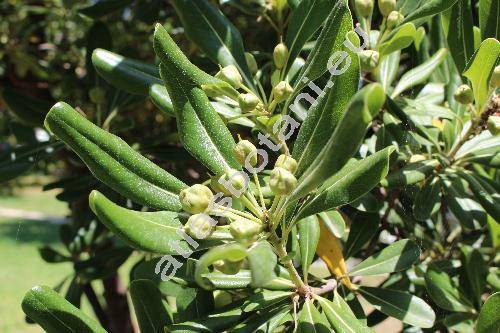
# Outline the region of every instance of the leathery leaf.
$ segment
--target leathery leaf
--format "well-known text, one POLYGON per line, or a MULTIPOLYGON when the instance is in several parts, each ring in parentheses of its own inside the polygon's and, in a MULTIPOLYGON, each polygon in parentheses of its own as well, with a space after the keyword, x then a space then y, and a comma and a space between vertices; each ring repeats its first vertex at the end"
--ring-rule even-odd
POLYGON ((52 107, 45 120, 45 127, 76 152, 96 178, 124 196, 138 203, 152 208, 176 211, 182 209, 177 195, 186 185, 175 177, 159 167, 136 151, 120 138, 100 128, 89 121, 82 115, 66 103, 59 102, 52 107))

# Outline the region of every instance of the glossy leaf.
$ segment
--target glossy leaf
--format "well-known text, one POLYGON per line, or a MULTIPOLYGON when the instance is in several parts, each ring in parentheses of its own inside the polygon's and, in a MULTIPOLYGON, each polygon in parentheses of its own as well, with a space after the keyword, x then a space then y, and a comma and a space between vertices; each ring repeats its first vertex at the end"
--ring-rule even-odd
POLYGON ((317 213, 337 208, 350 203, 361 197, 372 189, 382 180, 386 177, 389 169, 390 157, 395 148, 389 147, 366 158, 347 165, 324 183, 318 190, 319 193, 305 203, 297 215, 302 218, 317 213))
POLYGON ((469 246, 464 245, 460 249, 462 253, 462 263, 464 271, 465 271, 466 281, 469 286, 475 301, 475 304, 480 305, 482 296, 486 285, 487 265, 482 255, 478 250, 473 248, 469 246))
POLYGON ((480 48, 475 53, 472 58, 468 63, 463 75, 469 79, 471 83, 471 86, 474 92, 475 101, 478 108, 481 112, 484 105, 489 94, 489 81, 491 73, 498 61, 498 58, 500 54, 500 42, 493 38, 488 38, 482 42, 480 48))
MULTIPOLYGON (((237 273, 233 275, 229 275, 217 272, 208 273, 202 274, 202 278, 207 281, 211 285, 213 289, 220 289, 225 290, 249 288, 252 281, 251 271, 242 269, 237 273)), ((264 286, 265 289, 270 290, 282 291, 287 290, 292 290, 296 287, 288 277, 280 275, 267 283, 264 286)))
POLYGON ((476 230, 486 226, 487 217, 486 213, 479 203, 476 202, 468 193, 463 181, 459 179, 450 182, 447 180, 443 181, 443 187, 445 194, 446 202, 449 208, 457 218, 458 217, 463 228, 471 230, 476 230))
POLYGON ((346 233, 346 223, 342 215, 339 211, 333 210, 319 213, 318 216, 322 222, 330 231, 334 235, 338 238, 343 239, 346 233))
POLYGON ((249 312, 261 310, 266 309, 274 305, 279 302, 292 297, 293 293, 289 291, 279 291, 263 290, 262 292, 258 292, 246 298, 242 306, 244 312, 249 312))
POLYGON ((307 194, 323 182, 342 168, 352 155, 356 152, 364 138, 368 124, 370 124, 373 118, 380 110, 385 100, 383 89, 379 84, 370 84, 362 89, 353 97, 345 114, 337 127, 310 166, 305 171, 302 177, 298 180, 298 184, 291 196, 290 201, 294 201, 307 194))
POLYGON ((245 82, 250 87, 254 87, 252 76, 248 68, 244 52, 243 42, 240 33, 219 9, 206 0, 174 0, 173 5, 180 19, 187 37, 193 41, 212 61, 223 66, 233 65, 237 67, 245 82))
POLYGON ((356 254, 370 241, 377 232, 380 220, 378 213, 367 213, 358 211, 352 221, 348 237, 345 248, 345 254, 346 258, 350 257, 356 254))
POLYGON ((329 321, 335 330, 335 331, 349 333, 365 333, 372 332, 371 329, 366 326, 359 320, 356 317, 348 305, 336 291, 332 302, 320 296, 315 297, 329 321))
POLYGON ((290 306, 284 306, 280 307, 274 308, 262 313, 257 313, 253 315, 246 320, 235 327, 231 329, 231 332, 238 333, 251 333, 268 332, 272 332, 279 324, 279 319, 283 318, 290 310, 290 306))
POLYGON ((365 299, 376 309, 390 316, 400 320, 409 325, 422 328, 429 328, 433 326, 435 321, 436 316, 431 307, 420 298, 405 292, 396 290, 366 287, 360 287, 358 290, 365 299))
POLYGON ((133 280, 130 285, 130 294, 141 333, 160 333, 163 331, 163 327, 172 323, 172 314, 170 309, 165 306, 161 298, 159 291, 153 282, 146 280, 133 280))
POLYGON ((115 53, 102 49, 96 49, 92 54, 92 63, 99 75, 112 85, 131 94, 148 95, 150 86, 154 84, 161 84, 162 82, 159 76, 158 68, 141 62, 136 60, 129 59, 115 53))
POLYGON ((91 333, 106 333, 107 331, 103 328, 93 319, 88 316, 50 288, 45 286, 36 286, 26 293, 22 302, 22 308, 28 317, 37 323, 48 333, 72 332, 91 333))
POLYGON ((382 186, 391 188, 412 185, 420 182, 426 179, 439 164, 439 160, 426 160, 421 162, 413 163, 405 165, 404 167, 393 173, 389 174, 387 178, 381 181, 382 186))
POLYGON ((384 41, 379 45, 378 49, 381 56, 389 55, 390 54, 403 49, 411 45, 415 39, 416 31, 416 26, 412 23, 406 23, 398 28, 397 32, 396 32, 388 39, 384 41))
POLYGON ((492 333, 499 330, 497 329, 500 325, 500 317, 498 309, 500 308, 500 292, 496 292, 496 293, 490 296, 483 305, 480 312, 477 322, 476 331, 478 333, 492 333))
POLYGON ((444 318, 443 323, 448 329, 458 333, 468 333, 474 331, 475 320, 476 316, 474 314, 466 313, 453 313, 444 318))
POLYGON ((481 33, 481 39, 494 38, 498 39, 500 34, 500 3, 495 0, 479 0, 479 26, 481 33))
POLYGON ((500 196, 497 190, 490 184, 485 180, 475 175, 468 172, 460 172, 459 175, 468 182, 469 186, 473 193, 476 200, 481 204, 488 214, 492 216, 496 221, 500 221, 500 196))
POLYGON ((298 241, 300 249, 302 271, 305 281, 307 281, 308 271, 311 264, 314 258, 316 252, 316 248, 318 244, 320 236, 320 229, 319 222, 316 216, 313 215, 302 220, 298 222, 298 229, 299 241, 298 241))
POLYGON ((429 18, 434 15, 438 14, 448 9, 455 4, 458 0, 426 0, 424 1, 419 1, 418 5, 410 12, 404 12, 405 18, 403 23, 410 22, 425 18, 429 18))
POLYGON ((45 121, 45 127, 76 152, 96 178, 124 196, 136 202, 156 209, 179 210, 181 206, 177 195, 186 185, 182 182, 141 155, 129 146, 121 138, 101 129, 89 121, 78 112, 65 103, 59 101, 49 112, 45 121))
POLYGON ((329 323, 321 314, 314 305, 312 300, 306 299, 301 310, 298 315, 297 333, 327 333, 332 331, 331 327, 329 323))
POLYGON ((413 214, 416 219, 420 221, 425 221, 438 211, 440 207, 441 203, 441 183, 440 178, 436 177, 430 179, 424 183, 422 187, 417 194, 414 200, 413 209, 413 214))
POLYGON ((405 239, 396 242, 388 246, 379 252, 369 257, 351 269, 348 275, 355 276, 362 276, 377 275, 401 271, 408 269, 417 261, 420 255, 420 248, 412 240, 405 239))
POLYGON ((304 45, 310 38, 320 27, 324 22, 331 12, 335 5, 335 2, 327 0, 302 0, 296 9, 292 13, 288 26, 285 42, 289 50, 289 55, 287 68, 289 68, 302 49, 304 45))
POLYGON ((222 332, 227 329, 240 322, 241 321, 242 311, 240 304, 236 304, 228 309, 224 309, 221 311, 196 320, 188 321, 167 326, 165 330, 166 332, 175 333, 202 332, 222 332))
POLYGON ((472 306, 457 284, 450 276, 435 265, 431 264, 428 268, 425 277, 425 283, 428 294, 435 303, 442 308, 450 311, 459 312, 470 312, 474 310, 472 306))
POLYGON ((199 288, 187 288, 183 287, 175 297, 176 301, 176 314, 175 321, 180 322, 193 320, 207 316, 214 310, 214 297, 212 292, 210 291, 199 288))
POLYGON ((256 288, 262 287, 271 281, 276 278, 275 270, 277 266, 277 257, 273 250, 271 245, 266 241, 262 241, 255 244, 248 250, 247 257, 249 265, 252 275, 252 281, 251 285, 256 288))
POLYGON ((448 51, 445 49, 439 49, 435 54, 422 64, 408 71, 401 77, 392 94, 391 95, 393 98, 399 95, 405 91, 415 86, 425 82, 442 62, 444 61, 448 51))
POLYGON ((99 0, 94 2, 89 6, 80 9, 79 12, 94 19, 102 17, 119 10, 122 10, 133 2, 133 0, 99 0))
POLYGON ((393 82, 396 77, 399 67, 399 63, 401 52, 398 50, 387 55, 381 60, 380 64, 376 70, 375 74, 378 80, 382 85, 382 86, 387 93, 393 82))
POLYGON ((23 123, 30 126, 42 126, 45 116, 52 105, 47 101, 32 97, 20 91, 5 87, 2 92, 2 97, 6 104, 10 112, 11 112, 23 123))

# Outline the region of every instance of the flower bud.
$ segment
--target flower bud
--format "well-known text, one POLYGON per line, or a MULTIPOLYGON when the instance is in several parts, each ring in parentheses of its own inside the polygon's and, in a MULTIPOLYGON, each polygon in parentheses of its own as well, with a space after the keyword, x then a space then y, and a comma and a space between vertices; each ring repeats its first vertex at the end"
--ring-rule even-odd
POLYGON ((240 270, 242 266, 244 260, 240 260, 235 262, 227 260, 218 260, 213 264, 214 268, 215 268, 221 272, 228 275, 232 275, 237 274, 240 270))
POLYGON ((236 89, 240 88, 242 84, 242 78, 237 68, 233 65, 228 65, 220 70, 215 76, 217 78, 228 83, 236 89))
POLYGON ((273 88, 274 98, 278 103, 283 101, 287 99, 293 93, 293 89, 288 82, 284 81, 281 81, 273 88))
POLYGON ((415 163, 420 162, 426 160, 426 157, 423 155, 419 154, 415 154, 411 156, 409 160, 410 163, 415 163))
POLYGON ((179 199, 181 203, 183 210, 192 214, 196 214, 204 212, 207 208, 213 199, 213 194, 211 190, 206 186, 201 184, 197 184, 182 190, 179 195, 179 199))
POLYGON ((275 168, 282 168, 287 170, 291 173, 294 174, 297 169, 297 161, 293 158, 290 156, 283 154, 278 157, 278 158, 275 164, 275 168))
POLYGON ((454 97, 457 102, 464 105, 468 105, 474 101, 474 97, 472 89, 467 85, 465 84, 458 87, 455 92, 454 97))
POLYGON ((358 54, 359 56, 361 70, 365 72, 371 72, 378 66, 379 62, 379 54, 377 51, 371 50, 363 50, 358 54))
POLYGON ((356 11, 360 16, 364 18, 368 18, 372 15, 374 6, 374 1, 372 0, 355 0, 355 7, 356 11))
MULTIPOLYGON (((228 292, 223 290, 216 290, 213 292, 214 296, 214 303, 215 309, 219 309, 229 305, 234 302, 233 301, 231 293, 228 292)), ((215 268, 215 263, 214 266, 215 268)))
POLYGON ((258 65, 254 57, 251 53, 247 52, 245 52, 245 56, 247 64, 251 73, 254 75, 257 73, 258 69, 258 65))
POLYGON ((257 159, 257 149, 254 144, 247 140, 240 140, 236 145, 234 149, 234 154, 237 161, 241 166, 245 166, 246 161, 248 157, 249 163, 253 168, 257 164, 258 160, 257 159))
POLYGON ((106 94, 104 89, 100 87, 95 87, 89 90, 89 97, 92 102, 96 104, 100 104, 104 102, 105 100, 105 96, 106 94))
POLYGON ((279 43, 274 49, 273 55, 274 63, 277 69, 281 69, 285 66, 288 59, 289 53, 287 46, 283 43, 279 43))
POLYGON ((260 101, 258 97, 251 93, 250 93, 239 94, 238 99, 239 106, 241 109, 243 113, 252 111, 256 108, 260 101))
POLYGON ((289 171, 281 167, 278 167, 273 169, 270 176, 269 185, 272 192, 276 195, 285 195, 291 193, 297 184, 297 180, 293 174, 289 171))
POLYGON ((404 20, 404 17, 400 12, 396 11, 392 11, 387 18, 387 28, 390 30, 394 29, 396 27, 401 24, 404 20))
POLYGON ((220 177, 218 181, 221 186, 224 190, 222 192, 226 194, 231 196, 240 197, 243 192, 245 191, 248 184, 248 180, 245 173, 238 171, 234 169, 229 169, 224 175, 220 177))
POLYGON ((381 13, 384 17, 387 17, 390 13, 396 9, 396 0, 378 0, 378 3, 379 9, 381 13))
POLYGON ((204 239, 211 235, 215 229, 216 221, 208 215, 203 213, 191 215, 184 228, 185 232, 192 237, 196 239, 204 239))
POLYGON ((500 116, 491 116, 488 118, 487 125, 488 129, 493 136, 499 135, 500 133, 500 116))
POLYGON ((229 226, 229 230, 231 234, 235 239, 240 240, 246 240, 250 241, 262 231, 262 225, 256 222, 242 218, 232 222, 229 226))
POLYGON ((490 82, 491 87, 496 88, 500 87, 500 66, 496 66, 492 74, 490 82))

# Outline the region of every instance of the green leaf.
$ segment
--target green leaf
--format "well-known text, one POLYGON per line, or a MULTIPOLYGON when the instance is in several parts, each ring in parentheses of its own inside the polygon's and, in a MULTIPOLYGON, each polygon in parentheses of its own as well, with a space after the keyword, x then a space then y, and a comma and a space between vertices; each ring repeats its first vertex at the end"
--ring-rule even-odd
POLYGON ((468 333, 474 331, 474 324, 476 315, 468 313, 454 313, 444 318, 443 323, 448 329, 458 333, 468 333))
POLYGON ((474 38, 473 27, 474 25, 472 15, 471 0, 458 0, 456 4, 450 8, 450 10, 443 14, 443 21, 446 26, 445 31, 447 38, 450 53, 459 72, 463 72, 469 60, 472 56, 474 52, 474 38))
POLYGON ((489 215, 491 215, 496 221, 500 221, 500 196, 497 190, 485 180, 469 172, 459 172, 460 177, 461 177, 467 181, 474 195, 475 199, 479 202, 489 215))
POLYGON ((235 142, 225 124, 210 103, 207 96, 200 86, 204 84, 212 84, 219 85, 219 81, 198 69, 185 56, 161 25, 157 25, 154 36, 155 51, 162 61, 160 73, 165 82, 167 89, 173 104, 177 119, 177 125, 181 141, 187 151, 214 173, 220 175, 230 168, 240 169, 233 155, 233 150, 235 142))
POLYGON ((231 333, 248 333, 269 332, 273 332, 276 327, 279 326, 280 321, 290 310, 290 306, 288 305, 286 306, 278 307, 262 313, 257 313, 251 316, 244 322, 231 329, 231 333))
POLYGON ((431 307, 420 298, 405 292, 397 290, 367 287, 360 287, 358 290, 365 299, 376 309, 390 316, 400 320, 405 323, 415 327, 426 328, 430 328, 434 325, 435 319, 435 314, 431 307))
POLYGON ((328 321, 321 314, 316 308, 313 304, 313 301, 307 298, 301 310, 298 315, 297 333, 327 333, 332 331, 331 327, 328 321))
POLYGON ((214 309, 214 297, 212 292, 199 288, 184 288, 175 296, 176 302, 176 309, 177 311, 175 321, 180 322, 192 320, 206 316, 214 309))
MULTIPOLYGON (((207 273, 202 274, 202 278, 208 281, 208 282, 212 287, 212 289, 220 289, 225 290, 249 288, 252 281, 252 276, 251 271, 242 269, 237 273, 233 275, 229 275, 217 272, 207 273)), ((264 288, 270 290, 293 290, 295 287, 294 283, 287 276, 283 276, 281 275, 265 284, 264 288)))
POLYGON ((165 86, 162 84, 154 84, 149 87, 149 91, 148 93, 150 98, 154 105, 158 107, 164 114, 175 117, 174 107, 173 106, 172 101, 165 86))
POLYGON ((95 19, 102 17, 119 10, 122 10, 133 2, 133 0, 97 0, 91 5, 80 9, 79 11, 80 13, 95 19))
POLYGON ((6 104, 10 112, 14 114, 16 118, 20 120, 24 124, 31 126, 41 126, 46 115, 51 106, 51 103, 47 101, 32 97, 15 89, 5 87, 2 92, 2 97, 6 104))
POLYGON ((439 160, 426 160, 421 162, 413 163, 405 165, 404 167, 393 173, 389 174, 387 178, 381 181, 382 186, 391 188, 412 185, 420 182, 426 179, 439 164, 439 160))
POLYGON ((131 94, 135 94, 147 96, 149 93, 150 86, 154 84, 161 84, 162 82, 159 76, 158 68, 133 59, 129 59, 115 53, 102 49, 95 49, 92 55, 92 63, 99 75, 112 85, 131 94))
POLYGON ((207 290, 212 289, 212 286, 203 278, 202 274, 205 274, 209 272, 208 267, 218 260, 227 260, 235 262, 242 260, 247 256, 247 249, 238 243, 232 243, 212 248, 201 256, 196 266, 195 275, 195 279, 199 286, 207 290))
MULTIPOLYGON (((344 45, 347 33, 353 29, 352 19, 347 2, 343 0, 337 2, 330 13, 318 38, 315 43, 314 47, 309 54, 305 63, 301 68, 294 85, 294 93, 289 99, 290 102, 301 91, 306 87, 307 83, 302 79, 306 78, 310 81, 314 81, 323 75, 328 69, 328 61, 334 52, 342 50, 347 50, 344 45)), ((350 59, 356 59, 352 54, 350 59)))
POLYGON ((347 110, 339 124, 317 156, 312 163, 298 180, 298 184, 295 190, 291 193, 290 201, 294 201, 304 196, 342 168, 349 159, 358 149, 365 135, 368 126, 371 122, 373 118, 380 110, 385 100, 383 88, 378 84, 370 84, 363 88, 353 97, 347 110))
POLYGON ((444 11, 448 9, 455 4, 458 0, 425 0, 423 1, 419 1, 418 5, 410 12, 406 12, 402 13, 406 16, 403 22, 404 23, 410 22, 425 18, 429 18, 444 11))
POLYGON ((439 306, 444 309, 455 312, 472 312, 473 308, 469 301, 463 293, 456 282, 446 273, 433 264, 430 264, 425 275, 425 283, 427 291, 432 300, 439 306))
POLYGON ((253 88, 254 86, 253 79, 247 64, 244 52, 243 42, 240 33, 228 19, 223 14, 219 9, 206 0, 174 0, 173 5, 180 19, 187 37, 195 43, 212 61, 223 66, 233 65, 237 67, 245 82, 248 87, 253 88))
POLYGON ((389 54, 382 58, 380 64, 377 68, 375 74, 377 78, 378 82, 380 82, 385 91, 388 92, 397 74, 399 68, 399 64, 401 52, 402 51, 398 50, 389 54))
POLYGON ((289 291, 279 291, 263 290, 252 295, 246 298, 242 306, 243 311, 246 312, 259 311, 273 306, 281 301, 291 297, 293 293, 289 291))
POLYGON ((389 55, 390 54, 403 49, 409 46, 413 43, 417 31, 415 25, 412 23, 406 23, 398 28, 397 32, 394 33, 390 38, 385 40, 379 45, 378 50, 381 56, 389 55))
POLYGON ((479 18, 481 35, 481 39, 484 40, 488 38, 494 38, 498 39, 500 32, 500 3, 495 0, 479 0, 479 18))
POLYGON ((167 307, 165 305, 155 284, 149 280, 133 280, 130 285, 130 294, 141 333, 159 333, 163 332, 163 327, 169 324, 173 323, 171 310, 167 307))
POLYGON ((350 203, 361 197, 372 189, 383 179, 387 176, 390 160, 390 156, 395 149, 392 147, 388 147, 362 160, 356 161, 347 165, 324 183, 319 189, 317 194, 310 200, 305 203, 298 214, 298 218, 306 217, 324 211, 331 210, 350 203))
POLYGON ((289 56, 287 66, 289 68, 302 49, 304 45, 321 26, 332 11, 335 5, 335 1, 323 0, 302 0, 297 8, 293 11, 289 22, 285 40, 285 44, 288 46, 289 52, 289 56))
POLYGON ((378 213, 368 213, 357 211, 352 221, 348 237, 345 248, 345 257, 347 258, 352 256, 358 253, 373 237, 377 233, 380 220, 378 213))
POLYGON ((482 307, 477 321, 476 330, 477 333, 493 333, 498 331, 498 327, 500 327, 500 317, 498 309, 500 308, 500 292, 497 292, 488 298, 482 307))
POLYGON ((420 221, 425 221, 438 211, 441 205, 441 182, 438 177, 434 177, 425 182, 422 187, 417 194, 414 200, 413 207, 413 214, 416 219, 420 221))
POLYGON ((320 219, 321 222, 325 224, 325 225, 329 230, 332 234, 341 239, 345 236, 346 232, 346 224, 344 219, 341 213, 335 210, 331 210, 333 211, 322 212, 317 215, 320 219))
POLYGON ((459 217, 459 221, 463 228, 470 230, 475 230, 480 229, 486 225, 487 215, 479 203, 472 199, 464 185, 464 181, 460 179, 457 179, 452 181, 446 180, 442 181, 445 194, 446 203, 455 216, 459 217))
POLYGON ((320 230, 319 223, 320 223, 315 215, 300 220, 297 225, 298 229, 299 240, 298 240, 300 249, 302 270, 305 281, 307 281, 309 267, 313 260, 316 252, 316 248, 318 244, 320 235, 320 230))
POLYGON ((474 92, 475 100, 479 112, 482 112, 487 99, 489 95, 489 82, 490 76, 498 60, 500 53, 500 42, 493 38, 488 38, 482 42, 480 48, 475 53, 472 58, 468 63, 463 75, 469 79, 471 83, 471 86, 474 92))
POLYGON ((229 309, 222 309, 222 311, 215 313, 199 319, 170 325, 165 328, 165 332, 176 333, 207 332, 222 332, 240 322, 242 314, 241 304, 232 305, 229 309))
POLYGON ((444 61, 448 52, 446 49, 439 49, 433 56, 427 60, 422 64, 406 72, 400 79, 393 92, 390 96, 393 98, 399 95, 405 91, 409 89, 425 82, 442 62, 444 61))
POLYGON ((48 333, 74 332, 89 333, 106 333, 107 331, 100 326, 96 321, 86 315, 80 310, 74 306, 65 299, 50 288, 45 286, 36 286, 26 293, 22 302, 22 308, 28 317, 37 323, 48 333))
POLYGON ((359 320, 356 317, 348 305, 335 290, 333 302, 319 296, 315 297, 329 321, 337 332, 354 333, 365 333, 372 332, 371 329, 366 326, 359 320))
POLYGON ((482 255, 478 250, 464 244, 460 249, 462 253, 462 267, 464 268, 466 279, 465 279, 470 288, 472 292, 472 296, 475 297, 475 304, 480 305, 482 296, 486 285, 487 267, 482 255))
POLYGON ((266 241, 262 241, 255 244, 248 250, 247 257, 249 264, 250 269, 252 273, 252 281, 251 286, 257 288, 262 287, 271 281, 276 278, 275 270, 277 266, 277 257, 273 250, 272 246, 266 241))
POLYGON ((180 210, 181 206, 177 194, 187 185, 162 169, 130 147, 120 138, 100 128, 92 123, 66 103, 60 102, 52 107, 45 120, 45 127, 76 152, 96 178, 124 196, 136 202, 155 209, 180 210))
POLYGON ((396 242, 388 246, 379 252, 369 257, 351 269, 349 273, 350 276, 362 276, 377 275, 401 271, 408 269, 417 261, 420 255, 420 248, 412 240, 405 239, 396 242))

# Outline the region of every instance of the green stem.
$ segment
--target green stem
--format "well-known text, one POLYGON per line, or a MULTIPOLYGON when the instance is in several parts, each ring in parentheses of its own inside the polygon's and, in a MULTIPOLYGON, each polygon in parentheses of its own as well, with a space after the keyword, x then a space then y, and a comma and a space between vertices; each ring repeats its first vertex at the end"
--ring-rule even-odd
MULTIPOLYGON (((239 199, 242 201, 246 208, 247 208, 255 215, 261 218, 263 218, 263 212, 260 211, 245 195, 244 193, 239 199)), ((260 219, 259 220, 260 222, 260 219)))
POLYGON ((260 182, 257 173, 253 173, 254 182, 255 182, 257 189, 258 194, 262 209, 265 211, 266 209, 266 207, 264 199, 262 192, 260 182))
POLYGON ((214 213, 218 211, 227 212, 231 213, 232 214, 239 215, 240 217, 244 217, 253 221, 261 223, 261 220, 252 215, 248 213, 233 209, 233 208, 226 207, 221 205, 217 205, 216 210, 214 213))

